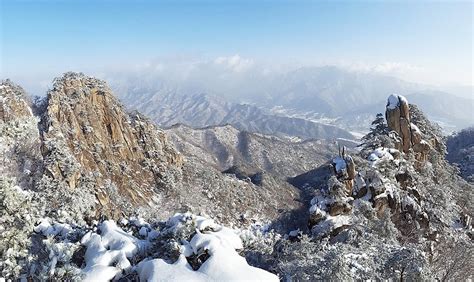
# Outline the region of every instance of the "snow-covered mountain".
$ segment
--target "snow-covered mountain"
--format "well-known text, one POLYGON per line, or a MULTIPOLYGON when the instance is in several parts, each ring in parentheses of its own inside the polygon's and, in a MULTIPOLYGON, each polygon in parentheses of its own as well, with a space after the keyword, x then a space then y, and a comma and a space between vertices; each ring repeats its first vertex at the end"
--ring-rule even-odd
POLYGON ((269 111, 254 105, 233 103, 226 101, 221 98, 204 94, 188 95, 180 95, 174 92, 164 94, 160 92, 142 92, 142 90, 135 90, 136 92, 130 93, 124 98, 125 103, 129 108, 136 109, 150 117, 159 125, 163 127, 169 127, 179 123, 185 124, 196 128, 200 128, 210 126, 230 124, 239 129, 251 132, 274 135, 282 137, 298 137, 304 139, 318 138, 319 139, 330 139, 339 138, 354 139, 351 133, 339 127, 332 125, 297 117, 291 117, 287 115, 278 115, 274 114, 269 111))
POLYGON ((292 177, 304 172, 329 160, 337 151, 338 145, 342 145, 344 141, 332 142, 321 140, 293 141, 272 136, 251 133, 239 130, 230 125, 209 127, 200 129, 196 129, 180 124, 165 130, 168 135, 170 141, 178 151, 188 158, 193 158, 201 160, 222 171, 235 167, 257 172, 273 173, 283 178, 292 177))
POLYGON ((473 186, 457 175, 458 170, 445 160, 446 147, 439 127, 429 121, 418 107, 409 104, 404 96, 391 95, 387 107, 377 108, 374 112, 385 111, 385 117, 379 114, 358 150, 340 146, 351 141, 303 140, 245 132, 229 125, 197 129, 179 124, 164 131, 139 112, 128 113, 105 82, 79 73, 67 73, 56 80, 45 98, 32 102, 22 88, 7 80, 0 84, 0 266, 0 278, 36 280, 126 280, 137 281, 280 280, 429 280, 460 280, 473 278, 473 186))
POLYGON ((262 73, 256 71, 248 74, 236 73, 215 74, 212 78, 197 84, 196 79, 192 74, 177 81, 169 81, 165 75, 152 73, 135 76, 128 74, 111 76, 112 85, 125 104, 145 113, 167 127, 175 121, 197 127, 221 124, 226 117, 228 121, 241 129, 249 129, 268 134, 279 134, 279 128, 297 127, 304 129, 308 124, 292 119, 279 119, 275 121, 273 109, 278 108, 278 116, 312 120, 320 130, 304 130, 312 133, 312 138, 343 137, 330 134, 341 134, 320 124, 333 125, 350 131, 363 132, 370 124, 376 110, 384 107, 387 93, 401 93, 408 97, 433 119, 441 123, 449 131, 463 128, 474 123, 474 118, 471 110, 474 105, 474 99, 461 98, 453 94, 440 91, 435 87, 407 82, 393 77, 367 72, 350 71, 333 65, 324 67, 305 67, 286 72, 262 73), (262 115, 262 109, 267 116, 270 109, 273 126, 268 126, 269 121, 257 119, 253 128, 240 128, 249 125, 249 119, 262 115), (210 95, 200 95, 207 92, 210 95))

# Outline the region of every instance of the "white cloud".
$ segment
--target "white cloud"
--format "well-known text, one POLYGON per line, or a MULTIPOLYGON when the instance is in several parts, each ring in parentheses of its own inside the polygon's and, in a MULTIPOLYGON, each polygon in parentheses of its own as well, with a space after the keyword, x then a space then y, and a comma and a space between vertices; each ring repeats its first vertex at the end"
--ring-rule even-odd
POLYGON ((241 72, 247 70, 253 66, 254 65, 254 61, 252 59, 248 59, 240 57, 240 55, 236 54, 235 55, 227 57, 219 57, 214 60, 214 64, 224 66, 228 69, 237 72, 241 72))

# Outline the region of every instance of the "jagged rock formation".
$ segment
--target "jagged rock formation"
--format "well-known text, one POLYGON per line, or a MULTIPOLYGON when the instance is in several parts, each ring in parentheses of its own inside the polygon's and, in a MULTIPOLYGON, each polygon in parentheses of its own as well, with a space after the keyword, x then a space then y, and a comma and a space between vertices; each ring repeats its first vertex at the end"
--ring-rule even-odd
MULTIPOLYGON (((334 260, 344 260, 357 252, 357 264, 350 273, 367 271, 357 265, 367 260, 385 261, 382 275, 385 279, 389 277, 421 279, 423 277, 472 277, 474 273, 468 269, 474 262, 467 254, 473 250, 472 237, 473 187, 456 175, 456 171, 444 158, 446 150, 439 127, 429 122, 420 110, 412 104, 407 109, 408 103, 401 103, 386 115, 388 126, 377 120, 377 126, 364 138, 365 142, 361 152, 345 152, 323 166, 292 179, 292 183, 301 187, 310 186, 315 189, 309 212, 309 223, 313 238, 332 241, 331 248, 337 249, 334 260), (424 151, 425 159, 420 163, 414 146, 423 142, 429 139, 430 148, 424 151), (411 122, 409 139, 399 137, 405 130, 392 133, 398 125, 408 125, 403 119, 411 122), (399 255, 404 252, 410 253, 410 260, 399 255), (408 145, 408 151, 403 151, 403 144, 408 145), (418 265, 422 268, 410 268, 409 265, 418 265), (391 271, 385 267, 389 265, 394 265, 391 271), (348 183, 352 184, 352 190, 347 189, 348 183), (402 143, 405 139, 410 143, 402 143)), ((285 255, 297 258, 297 251, 286 249, 285 255)), ((313 267, 323 263, 308 263, 307 272, 313 267)), ((320 250, 324 255, 324 261, 331 257, 330 253, 320 250)), ((312 244, 302 243, 302 249, 309 248, 312 244)), ((308 259, 312 256, 307 255, 300 260, 308 259)), ((294 277, 303 278, 296 273, 294 277)))
POLYGON ((46 109, 41 119, 42 150, 44 158, 44 167, 45 175, 55 181, 65 181, 70 189, 79 189, 80 182, 93 181, 96 197, 102 207, 112 212, 111 198, 106 191, 112 187, 133 205, 137 206, 147 204, 153 196, 154 190, 160 185, 165 185, 166 177, 172 177, 170 172, 174 170, 179 172, 182 162, 181 156, 168 144, 164 133, 158 130, 145 118, 137 114, 128 114, 104 82, 81 74, 69 73, 54 81, 53 89, 49 91, 45 105, 46 109))
MULTIPOLYGON (((411 110, 406 99, 399 95, 391 95, 388 99, 386 110, 386 119, 389 130, 395 131, 395 135, 380 127, 374 128, 378 133, 372 132, 367 135, 381 143, 382 147, 373 148, 374 141, 361 152, 361 156, 352 157, 345 154, 343 147, 342 154, 331 161, 335 179, 329 180, 327 189, 323 189, 322 194, 314 198, 310 219, 310 225, 316 233, 329 234, 320 230, 320 221, 324 219, 327 221, 333 218, 321 216, 321 211, 328 212, 330 216, 350 213, 352 209, 347 203, 355 199, 364 197, 371 202, 378 216, 382 216, 386 209, 390 208, 395 215, 400 214, 414 219, 421 228, 429 229, 429 217, 421 205, 422 197, 415 184, 416 172, 425 169, 425 165, 434 165, 428 162, 440 162, 439 158, 445 153, 445 148, 438 140, 439 132, 437 128, 431 126, 416 107, 411 110), (423 133, 415 124, 411 122, 410 115, 425 130, 428 134, 423 133), (388 175, 387 167, 397 165, 396 172, 391 171, 388 175), (327 206, 314 205, 322 201, 327 206), (340 191, 338 198, 334 192, 335 189, 340 191), (384 139, 376 135, 386 135, 384 139), (389 148, 391 143, 397 148, 389 148), (367 162, 359 157, 367 158, 367 162), (335 209, 339 212, 329 212, 335 209), (430 140, 431 146, 425 139, 430 140), (427 159, 431 153, 431 160, 427 159)), ((397 219, 398 224, 403 225, 403 220, 397 219)))
POLYGON ((405 97, 398 95, 394 94, 389 97, 387 103, 385 116, 387 121, 388 127, 393 130, 400 136, 401 139, 400 150, 401 148, 406 154, 413 145, 412 140, 412 135, 411 131, 412 125, 410 121, 409 108, 408 102, 405 97))
MULTIPOLYGON (((387 103, 385 115, 389 129, 397 133, 400 139, 395 141, 396 148, 406 153, 413 150, 419 163, 418 163, 417 167, 421 167, 426 161, 427 154, 431 148, 430 144, 422 138, 422 133, 416 125, 411 122, 410 115, 410 107, 405 97, 394 94, 389 96, 387 103)), ((433 140, 432 143, 436 144, 439 140, 433 140)))

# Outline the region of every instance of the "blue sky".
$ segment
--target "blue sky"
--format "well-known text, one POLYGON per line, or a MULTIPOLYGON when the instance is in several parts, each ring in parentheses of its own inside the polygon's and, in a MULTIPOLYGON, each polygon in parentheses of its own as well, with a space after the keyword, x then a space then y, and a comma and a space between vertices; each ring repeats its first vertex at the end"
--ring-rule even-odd
POLYGON ((101 71, 108 69, 123 68, 163 57, 200 57, 212 58, 238 54, 242 57, 258 61, 307 64, 339 64, 360 66, 394 66, 421 73, 411 79, 447 83, 472 84, 472 68, 473 2, 383 1, 135 1, 46 1, 11 1, 1 0, 1 56, 0 75, 25 79, 59 74, 67 70, 101 71))

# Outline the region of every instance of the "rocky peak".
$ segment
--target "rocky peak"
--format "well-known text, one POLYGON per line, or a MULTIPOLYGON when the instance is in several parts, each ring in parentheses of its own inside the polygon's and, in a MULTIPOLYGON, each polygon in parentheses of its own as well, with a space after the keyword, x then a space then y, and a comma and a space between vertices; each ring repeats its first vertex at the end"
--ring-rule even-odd
POLYGON ((393 94, 388 97, 385 114, 387 122, 389 128, 394 131, 400 136, 401 139, 400 150, 401 148, 406 154, 412 146, 412 134, 409 111, 409 106, 407 101, 405 97, 397 94, 393 94))
POLYGON ((28 104, 28 98, 26 95, 24 89, 7 79, 0 83, 0 121, 6 122, 23 117, 31 117, 32 113, 28 104))
MULTIPOLYGON (((411 110, 407 100, 404 96, 393 94, 388 97, 385 115, 389 129, 397 133, 399 139, 395 141, 396 150, 397 149, 406 153, 413 151, 418 162, 417 167, 421 167, 426 161, 426 157, 428 152, 432 147, 429 142, 423 139, 423 134, 418 127, 418 126, 411 122, 410 115, 411 110)), ((436 139, 431 143, 436 143, 436 139)))
POLYGON ((42 128, 43 152, 46 174, 54 180, 63 181, 72 189, 76 189, 87 179, 92 180, 98 201, 104 207, 108 207, 111 201, 108 189, 113 189, 133 204, 138 205, 145 204, 150 200, 153 190, 161 185, 165 185, 165 179, 170 171, 179 170, 183 159, 167 142, 165 134, 145 118, 137 114, 128 114, 104 81, 89 77, 81 73, 67 73, 63 76, 54 80, 53 88, 48 92, 46 110, 43 114, 41 124, 42 128))

